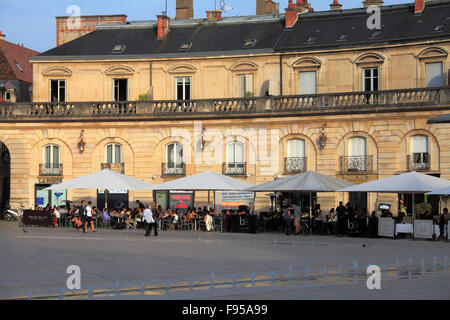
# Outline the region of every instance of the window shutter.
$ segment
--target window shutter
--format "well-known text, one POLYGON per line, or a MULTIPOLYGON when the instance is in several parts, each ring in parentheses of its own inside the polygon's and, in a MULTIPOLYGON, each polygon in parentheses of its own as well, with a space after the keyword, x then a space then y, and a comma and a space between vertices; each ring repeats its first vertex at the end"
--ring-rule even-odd
POLYGON ((234 143, 229 143, 227 146, 227 162, 230 163, 234 163, 235 161, 234 143))
POLYGON ((424 135, 416 135, 411 138, 411 149, 412 153, 428 153, 428 137, 424 135))
POLYGON ((245 76, 246 82, 246 92, 243 94, 247 94, 245 93, 250 92, 254 93, 253 84, 253 74, 249 74, 245 76))
POLYGON ((443 86, 443 69, 441 61, 436 63, 427 63, 426 66, 426 79, 427 87, 439 87, 443 86))
POLYGON ((365 156, 366 154, 366 139, 361 137, 354 137, 356 138, 351 138, 349 142, 349 156, 355 156, 353 157, 360 156, 365 156))
POLYGON ((115 145, 115 159, 114 163, 120 163, 121 161, 121 146, 119 145, 115 145))
POLYGON ((59 164, 59 147, 57 146, 53 146, 53 164, 59 164))
POLYGON ((244 161, 244 145, 242 143, 238 142, 236 142, 236 147, 235 152, 236 150, 235 159, 237 163, 243 163, 244 161))
POLYGON ((108 145, 107 148, 106 159, 106 163, 112 163, 113 153, 113 147, 112 145, 108 145))
POLYGON ((299 80, 300 84, 300 94, 316 94, 316 72, 314 71, 309 71, 307 72, 300 72, 300 76, 299 80))
POLYGON ((301 158, 305 157, 305 144, 304 140, 298 139, 293 139, 288 141, 288 157, 293 158, 301 158))

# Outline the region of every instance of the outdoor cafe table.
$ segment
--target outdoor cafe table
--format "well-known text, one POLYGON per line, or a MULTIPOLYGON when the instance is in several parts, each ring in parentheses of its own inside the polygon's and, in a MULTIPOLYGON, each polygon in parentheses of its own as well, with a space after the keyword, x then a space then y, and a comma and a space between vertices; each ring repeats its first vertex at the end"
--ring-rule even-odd
POLYGON ((408 233, 412 234, 414 233, 413 226, 412 224, 406 223, 399 223, 395 225, 395 234, 397 237, 398 233, 408 233))

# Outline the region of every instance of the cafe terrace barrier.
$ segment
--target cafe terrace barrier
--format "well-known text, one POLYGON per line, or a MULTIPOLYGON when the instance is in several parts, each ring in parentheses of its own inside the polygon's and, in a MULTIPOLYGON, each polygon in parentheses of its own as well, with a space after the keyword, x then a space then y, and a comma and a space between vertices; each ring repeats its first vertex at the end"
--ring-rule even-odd
POLYGON ((23 217, 23 226, 33 226, 44 227, 48 227, 52 225, 52 216, 50 211, 44 211, 28 210, 24 210, 23 217))

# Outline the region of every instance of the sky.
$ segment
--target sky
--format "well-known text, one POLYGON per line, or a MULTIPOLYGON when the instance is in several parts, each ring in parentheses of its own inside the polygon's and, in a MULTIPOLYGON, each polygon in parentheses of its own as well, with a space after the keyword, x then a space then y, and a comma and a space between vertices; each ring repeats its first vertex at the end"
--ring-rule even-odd
MULTIPOLYGON (((31 49, 41 52, 48 50, 56 46, 56 16, 66 16, 71 14, 66 11, 70 6, 75 5, 79 6, 82 15, 113 14, 126 14, 129 21, 142 20, 156 20, 156 15, 164 11, 166 0, 47 0, 0 0, 0 29, 6 36, 6 40, 15 43, 19 43, 31 49)), ((224 16, 254 15, 256 10, 256 0, 225 0, 226 6, 234 9, 224 12, 224 16)), ((205 11, 214 9, 214 0, 194 0, 194 15, 197 19, 206 17, 205 11)), ((308 0, 315 11, 329 10, 329 5, 333 0, 308 0)), ((339 0, 344 9, 362 7, 362 0, 339 0)), ((168 15, 174 18, 176 0, 168 0, 168 15)), ((403 3, 411 3, 415 0, 385 0, 383 5, 389 5, 403 3)), ((287 6, 289 0, 275 0, 280 2, 280 10, 282 13, 287 6)))

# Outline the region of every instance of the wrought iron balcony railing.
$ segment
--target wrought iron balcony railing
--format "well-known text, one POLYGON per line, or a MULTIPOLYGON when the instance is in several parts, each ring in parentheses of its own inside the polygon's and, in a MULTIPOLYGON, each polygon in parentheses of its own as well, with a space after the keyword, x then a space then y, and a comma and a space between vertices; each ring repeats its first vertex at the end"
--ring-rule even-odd
POLYGON ((285 159, 285 174, 302 173, 306 171, 307 160, 306 157, 288 157, 286 158, 285 159))
POLYGON ((426 171, 430 170, 430 154, 428 153, 413 153, 412 155, 408 155, 407 158, 407 170, 410 171, 426 171))
POLYGON ((123 174, 124 174, 124 163, 102 163, 101 165, 101 169, 109 169, 109 170, 123 174))
POLYGON ((170 163, 162 163, 162 176, 185 176, 186 174, 186 167, 185 163, 172 163, 168 162, 170 163))
POLYGON ((228 163, 223 163, 223 167, 222 172, 224 175, 237 176, 245 176, 247 169, 246 171, 247 164, 243 162, 226 162, 228 163))
POLYGON ((365 172, 369 172, 373 171, 373 156, 341 156, 340 159, 340 164, 341 172, 344 173, 352 173, 365 172))
POLYGON ((216 99, 179 101, 175 100, 150 101, 104 102, 60 102, 12 103, 0 102, 0 119, 10 121, 25 119, 38 121, 44 119, 55 119, 61 121, 74 118, 83 119, 135 119, 144 117, 158 119, 175 117, 179 118, 212 117, 237 117, 257 115, 268 115, 293 113, 297 114, 313 112, 317 113, 324 112, 328 113, 333 112, 367 112, 368 108, 374 107, 378 108, 383 107, 390 110, 404 110, 421 109, 450 104, 450 87, 441 87, 439 88, 424 88, 404 89, 369 92, 353 92, 282 96, 264 97, 223 98, 216 99))
POLYGON ((39 164, 39 175, 42 177, 58 177, 63 175, 63 165, 58 163, 46 163, 42 164, 39 164))

